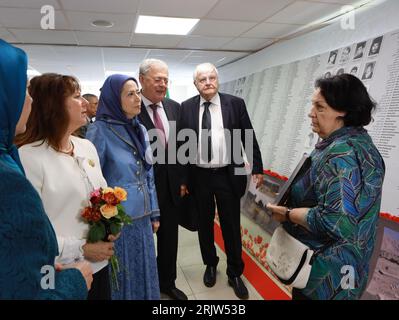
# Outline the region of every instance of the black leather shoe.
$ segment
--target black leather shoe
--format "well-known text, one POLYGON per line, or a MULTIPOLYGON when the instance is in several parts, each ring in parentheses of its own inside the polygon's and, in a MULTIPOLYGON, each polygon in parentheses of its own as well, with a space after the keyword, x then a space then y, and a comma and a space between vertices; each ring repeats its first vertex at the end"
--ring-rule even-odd
POLYGON ((176 300, 188 300, 188 298, 184 292, 175 287, 173 287, 167 290, 161 290, 162 293, 170 297, 171 299, 176 300))
POLYGON ((248 291, 245 285, 239 276, 234 278, 228 278, 228 284, 233 287, 235 293, 238 298, 243 299, 248 299, 249 297, 248 291))
POLYGON ((215 285, 216 281, 216 267, 212 266, 207 266, 203 277, 203 281, 206 287, 212 287, 215 285))

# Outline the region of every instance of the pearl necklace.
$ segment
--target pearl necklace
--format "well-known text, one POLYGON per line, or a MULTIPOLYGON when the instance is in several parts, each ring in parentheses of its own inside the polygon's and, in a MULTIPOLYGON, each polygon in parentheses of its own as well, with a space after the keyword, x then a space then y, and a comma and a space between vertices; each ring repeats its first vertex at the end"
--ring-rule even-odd
POLYGON ((74 149, 74 145, 70 139, 69 144, 70 142, 70 148, 69 146, 68 150, 61 150, 61 149, 59 150, 60 152, 65 154, 72 155, 74 149))

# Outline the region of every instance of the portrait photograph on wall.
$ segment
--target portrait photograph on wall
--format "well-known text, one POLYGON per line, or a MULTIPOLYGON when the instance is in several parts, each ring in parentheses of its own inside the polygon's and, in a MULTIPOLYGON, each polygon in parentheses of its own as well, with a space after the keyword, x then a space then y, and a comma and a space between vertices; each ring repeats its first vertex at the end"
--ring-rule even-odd
POLYGON ((379 54, 381 48, 383 37, 384 36, 381 36, 374 39, 373 40, 370 47, 369 54, 367 55, 372 56, 379 54))

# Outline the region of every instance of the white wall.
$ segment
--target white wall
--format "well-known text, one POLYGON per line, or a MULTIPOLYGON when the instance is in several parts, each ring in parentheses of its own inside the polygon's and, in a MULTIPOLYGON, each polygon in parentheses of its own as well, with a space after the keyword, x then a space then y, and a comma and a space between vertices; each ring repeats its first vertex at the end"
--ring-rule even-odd
POLYGON ((219 69, 219 75, 221 83, 237 79, 244 75, 248 75, 273 66, 284 64, 303 59, 357 42, 395 30, 399 28, 399 0, 388 0, 384 1, 377 1, 372 5, 368 5, 358 10, 355 15, 355 30, 342 30, 340 20, 329 26, 294 39, 285 41, 271 46, 257 53, 219 69))

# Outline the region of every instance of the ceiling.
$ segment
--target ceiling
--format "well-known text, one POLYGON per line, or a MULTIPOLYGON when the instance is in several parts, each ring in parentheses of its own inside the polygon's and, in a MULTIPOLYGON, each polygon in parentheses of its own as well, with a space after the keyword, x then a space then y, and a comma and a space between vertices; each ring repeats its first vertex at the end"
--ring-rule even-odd
POLYGON ((171 80, 177 83, 184 81, 191 75, 195 65, 204 62, 211 62, 219 66, 230 63, 275 43, 326 25, 325 21, 339 13, 343 5, 356 5, 373 1, 345 0, 309 0, 305 1, 285 0, 0 0, 0 38, 17 45, 28 53, 30 67, 40 72, 56 72, 76 75, 82 83, 96 84, 103 81, 108 72, 137 72, 139 63, 145 58, 159 58, 169 63, 171 80), (134 30, 139 15, 152 15, 174 17, 201 18, 200 22, 195 26, 187 36, 135 34, 134 30), (42 30, 40 22, 44 15, 39 11, 43 5, 51 5, 55 10, 55 30, 42 30), (91 21, 102 19, 114 22, 113 28, 100 28, 92 26, 91 21), (321 19, 318 23, 310 25, 321 19))

